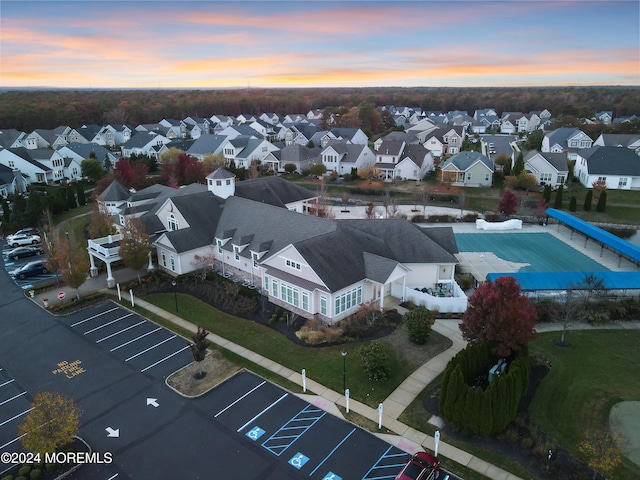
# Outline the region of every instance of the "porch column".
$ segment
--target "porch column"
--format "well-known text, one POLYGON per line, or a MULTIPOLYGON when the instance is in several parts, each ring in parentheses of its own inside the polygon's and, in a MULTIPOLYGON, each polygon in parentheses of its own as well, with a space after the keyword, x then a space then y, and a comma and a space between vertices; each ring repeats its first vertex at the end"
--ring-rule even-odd
POLYGON ((402 278, 402 293, 401 298, 404 303, 405 300, 406 282, 406 276, 405 274, 402 278))
POLYGON ((91 264, 90 271, 90 275, 93 279, 94 278, 98 276, 98 270, 95 264, 94 257, 89 250, 90 266, 91 264))
POLYGON ((385 284, 382 284, 381 286, 380 295, 381 293, 380 302, 380 309, 382 310, 384 307, 385 289, 385 284))
POLYGON ((152 256, 151 252, 149 252, 148 257, 148 264, 147 271, 149 272, 153 272, 155 268, 153 263, 152 256))
POLYGON ((113 277, 110 262, 106 262, 107 272, 107 284, 108 288, 113 288, 115 285, 115 280, 113 277))

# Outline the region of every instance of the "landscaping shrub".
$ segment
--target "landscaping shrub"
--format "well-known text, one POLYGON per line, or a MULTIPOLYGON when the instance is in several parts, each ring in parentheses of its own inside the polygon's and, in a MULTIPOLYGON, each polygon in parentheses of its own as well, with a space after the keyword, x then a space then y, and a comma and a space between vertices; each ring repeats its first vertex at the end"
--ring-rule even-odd
POLYGON ((426 343, 431 332, 431 329, 435 321, 435 315, 422 305, 407 312, 404 316, 404 322, 407 327, 409 339, 414 343, 420 345, 426 343))
POLYGON ((296 332, 296 335, 303 341, 312 345, 316 345, 326 342, 326 337, 325 332, 316 330, 312 330, 305 326, 296 332))
POLYGON ((426 222, 426 218, 424 214, 416 214, 412 216, 410 220, 413 223, 424 223, 426 222))
POLYGON ((389 348, 386 344, 379 340, 375 340, 367 344, 361 346, 358 351, 361 359, 364 370, 370 380, 383 380, 387 378, 389 374, 389 348))
POLYGON ((21 476, 27 476, 31 471, 32 467, 29 465, 23 465, 18 471, 18 475, 21 476))
POLYGON ((34 468, 36 469, 31 470, 29 478, 32 480, 37 480, 41 478, 42 476, 42 472, 40 469, 34 468))
POLYGON ((13 475, 9 475, 2 477, 0 480, 14 480, 14 479, 13 475))
POLYGON ((341 339, 343 334, 343 330, 336 327, 332 327, 326 326, 321 330, 324 332, 327 343, 332 343, 336 342, 341 339))

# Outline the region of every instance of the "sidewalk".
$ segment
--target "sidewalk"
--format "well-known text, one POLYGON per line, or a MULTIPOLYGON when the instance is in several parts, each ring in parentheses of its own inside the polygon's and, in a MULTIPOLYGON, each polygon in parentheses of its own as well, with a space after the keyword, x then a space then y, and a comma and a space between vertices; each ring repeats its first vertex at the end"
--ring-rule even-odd
MULTIPOLYGON (((464 343, 457 327, 457 321, 445 320, 438 320, 433 329, 451 338, 454 346, 433 359, 415 372, 396 389, 388 399, 383 402, 382 425, 396 435, 376 434, 387 442, 411 454, 426 449, 433 451, 435 447, 435 438, 398 421, 397 418, 411 401, 439 374, 453 355, 463 347, 464 343)), ((484 475, 493 480, 521 480, 520 478, 441 440, 439 446, 439 454, 484 475)), ((207 337, 209 341, 265 368, 302 387, 302 374, 288 368, 215 334, 210 333, 207 337)), ((306 384, 307 394, 297 394, 306 401, 337 416, 342 416, 337 406, 346 407, 345 398, 341 393, 332 390, 307 377, 306 384)), ((136 297, 135 304, 148 311, 182 328, 195 333, 196 326, 174 314, 136 297)), ((379 410, 350 398, 349 409, 376 423, 379 421, 379 410)), ((102 290, 115 295, 115 290, 102 290)))

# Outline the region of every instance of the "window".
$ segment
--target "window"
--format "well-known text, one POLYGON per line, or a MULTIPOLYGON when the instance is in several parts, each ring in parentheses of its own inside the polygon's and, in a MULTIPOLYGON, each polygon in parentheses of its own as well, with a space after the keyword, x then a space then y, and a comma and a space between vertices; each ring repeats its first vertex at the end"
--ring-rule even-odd
POLYGON ((301 266, 300 263, 292 261, 293 260, 286 259, 286 266, 297 270, 301 270, 301 266))
POLYGON ((174 231, 179 229, 179 225, 177 220, 173 214, 170 214, 167 220, 168 228, 169 230, 174 231))
POLYGON ((490 180, 490 173, 485 173, 485 182, 491 181, 490 180))
POLYGON ((560 184, 564 184, 566 180, 564 175, 558 175, 557 179, 557 183, 560 184))
POLYGON ((605 176, 600 176, 599 178, 598 176, 598 181, 601 181, 606 183, 606 181, 607 177, 605 176))
POLYGON ((264 290, 268 293, 269 293, 270 279, 270 277, 266 275, 265 274, 263 283, 264 287, 264 290))
POLYGON ((236 261, 240 261, 240 248, 237 246, 233 246, 234 257, 236 261))
POLYGON ((625 177, 620 177, 618 185, 618 188, 622 188, 626 187, 627 183, 627 178, 625 177))
POLYGON ((302 292, 302 309, 306 311, 309 311, 309 293, 307 292, 302 292))
POLYGON ((540 176, 540 181, 543 182, 547 183, 551 182, 552 177, 551 173, 541 173, 540 176))
POLYGON ((217 253, 219 254, 222 254, 222 245, 223 245, 221 240, 217 239, 216 240, 217 253))
POLYGON ((280 299, 288 303, 297 307, 301 306, 300 305, 300 290, 297 288, 287 284, 281 282, 280 287, 280 299))
POLYGON ((472 180, 472 174, 471 172, 467 172, 466 177, 466 178, 468 181, 472 180))
POLYGON ((167 265, 166 256, 164 252, 162 254, 162 263, 165 268, 167 265))
POLYGON ((359 305, 362 303, 362 285, 355 288, 336 297, 335 304, 335 314, 337 315, 343 312, 359 305))
POLYGON ((222 181, 220 180, 216 180, 216 186, 222 186, 222 181))
POLYGON ((252 252, 252 257, 253 267, 257 268, 258 266, 258 254, 254 252, 252 252))
POLYGON ((231 179, 227 179, 226 181, 226 185, 228 186, 231 185, 231 179))
POLYGON ((175 258, 172 256, 170 256, 170 260, 171 268, 172 271, 176 271, 175 262, 175 258))
POLYGON ((320 314, 327 316, 327 297, 323 296, 321 296, 320 299, 320 314))
POLYGON ((272 281, 272 290, 271 292, 273 296, 277 298, 278 296, 278 281, 274 279, 272 281))

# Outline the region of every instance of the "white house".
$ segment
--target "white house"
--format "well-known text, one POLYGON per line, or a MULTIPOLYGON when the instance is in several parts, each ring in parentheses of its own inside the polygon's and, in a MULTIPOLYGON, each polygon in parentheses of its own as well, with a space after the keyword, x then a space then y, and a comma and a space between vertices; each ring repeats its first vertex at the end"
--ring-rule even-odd
POLYGON ((374 166, 375 162, 375 153, 366 145, 361 145, 351 144, 344 141, 332 140, 327 145, 322 151, 320 155, 321 162, 327 167, 327 173, 335 172, 340 175, 349 174, 353 168, 358 170, 374 166))
POLYGON ((159 161, 159 148, 171 142, 171 139, 162 135, 150 132, 138 132, 128 141, 122 145, 122 155, 126 158, 131 157, 132 154, 141 155, 146 155, 159 161))
POLYGON ((608 146, 625 147, 637 154, 640 155, 640 134, 601 134, 594 143, 593 146, 608 146))
POLYGON ((587 134, 576 128, 570 127, 563 127, 548 133, 543 137, 541 151, 547 153, 565 153, 569 160, 575 161, 579 150, 591 148, 593 141, 587 134))
POLYGON ((589 188, 598 180, 606 182, 607 188, 625 190, 640 189, 640 160, 637 155, 628 148, 607 146, 594 146, 578 153, 574 168, 574 174, 585 187, 589 188))
POLYGON ((568 177, 569 170, 566 155, 562 153, 554 153, 531 151, 524 157, 524 166, 526 171, 535 176, 539 185, 550 185, 554 188, 564 184, 568 177))
POLYGON ((379 147, 376 152, 376 162, 375 167, 379 170, 382 177, 386 180, 421 180, 429 171, 433 170, 434 162, 432 154, 425 148, 421 145, 417 144, 413 145, 408 145, 402 140, 386 140, 379 145, 379 147))

